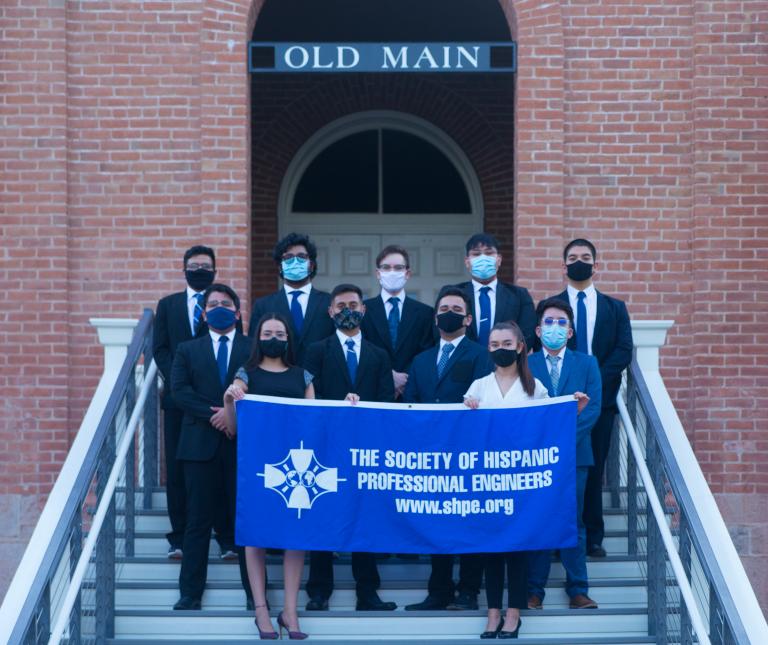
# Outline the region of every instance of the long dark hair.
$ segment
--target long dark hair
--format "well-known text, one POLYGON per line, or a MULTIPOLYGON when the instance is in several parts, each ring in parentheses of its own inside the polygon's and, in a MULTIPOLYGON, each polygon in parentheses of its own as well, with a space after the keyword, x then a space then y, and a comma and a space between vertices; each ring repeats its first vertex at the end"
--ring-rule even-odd
POLYGON ((527 358, 528 350, 523 333, 517 323, 511 321, 496 323, 491 330, 491 332, 499 330, 508 330, 512 331, 518 342, 523 344, 517 363, 517 369, 520 380, 524 390, 528 396, 533 396, 535 389, 535 379, 532 374, 528 365, 527 358))
POLYGON ((282 315, 276 312, 268 312, 259 319, 253 338, 252 352, 244 367, 247 370, 252 370, 259 366, 263 357, 259 347, 259 340, 262 328, 264 323, 270 320, 276 320, 282 323, 286 329, 288 345, 286 354, 282 358, 284 364, 288 367, 292 366, 294 361, 294 343, 292 330, 286 318, 282 315))

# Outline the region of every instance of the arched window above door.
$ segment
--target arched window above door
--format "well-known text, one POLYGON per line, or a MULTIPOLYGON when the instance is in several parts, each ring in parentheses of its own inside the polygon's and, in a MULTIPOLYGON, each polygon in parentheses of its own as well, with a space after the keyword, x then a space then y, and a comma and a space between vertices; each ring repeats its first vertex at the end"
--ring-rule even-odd
POLYGON ((418 135, 398 129, 379 127, 349 134, 331 143, 319 152, 309 163, 298 182, 291 207, 293 212, 316 213, 449 214, 468 213, 472 211, 468 190, 456 166, 441 149, 418 135))

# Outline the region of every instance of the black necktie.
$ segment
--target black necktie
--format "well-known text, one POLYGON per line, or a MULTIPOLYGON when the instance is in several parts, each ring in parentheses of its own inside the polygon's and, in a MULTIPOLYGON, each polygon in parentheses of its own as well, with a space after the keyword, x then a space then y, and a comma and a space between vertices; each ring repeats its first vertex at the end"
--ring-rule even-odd
POLYGON ((220 380, 222 386, 225 386, 227 381, 228 361, 228 351, 227 344, 229 340, 227 336, 222 335, 219 339, 219 343, 217 355, 217 362, 220 380))

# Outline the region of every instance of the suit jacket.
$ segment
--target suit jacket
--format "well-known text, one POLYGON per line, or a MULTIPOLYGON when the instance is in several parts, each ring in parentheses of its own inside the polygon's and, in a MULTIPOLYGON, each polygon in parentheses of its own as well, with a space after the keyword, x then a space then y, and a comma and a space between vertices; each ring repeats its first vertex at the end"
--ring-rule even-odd
MULTIPOLYGON (((187 306, 187 293, 184 291, 166 296, 159 300, 156 311, 156 316, 153 328, 153 356, 165 383, 162 400, 162 408, 167 409, 176 407, 171 396, 171 368, 176 350, 180 343, 193 339, 187 306)), ((206 322, 202 320, 195 337, 208 336, 208 328, 206 322)))
POLYGON ((442 376, 438 379, 437 368, 439 345, 423 352, 414 358, 410 371, 403 398, 404 402, 419 403, 460 403, 473 381, 489 374, 492 370, 492 364, 487 350, 478 344, 465 338, 459 344, 451 355, 442 376))
POLYGON ((554 391, 549 373, 549 364, 546 360, 542 351, 535 352, 529 356, 528 363, 532 373, 547 389, 550 397, 572 394, 578 391, 585 393, 590 397, 590 401, 577 417, 576 440, 576 466, 590 466, 594 464, 591 440, 591 431, 600 415, 601 409, 601 394, 602 390, 600 372, 595 357, 571 350, 567 347, 561 367, 557 393, 554 391))
MULTIPOLYGON (((595 324, 592 341, 592 354, 597 360, 600 369, 602 381, 602 408, 615 408, 618 391, 620 387, 622 371, 631 364, 633 349, 633 341, 630 321, 625 302, 597 291, 597 303, 595 324)), ((567 344, 570 349, 576 350, 576 338, 575 332, 567 344)), ((567 290, 555 296, 569 303, 567 290)))
POLYGON ((211 406, 222 407, 225 389, 232 383, 237 369, 245 364, 251 353, 251 340, 238 331, 234 338, 228 366, 227 382, 223 387, 220 382, 218 368, 210 334, 178 345, 171 373, 171 387, 174 400, 184 413, 176 458, 190 461, 208 461, 214 457, 220 441, 229 441, 223 433, 213 427, 209 422, 212 415, 211 406))
POLYGON ((365 339, 388 352, 394 370, 398 372, 407 372, 414 357, 434 344, 433 330, 435 326, 432 307, 406 296, 402 306, 402 313, 398 329, 396 347, 392 346, 385 306, 381 296, 364 300, 366 312, 362 322, 361 329, 365 339))
MULTIPOLYGON (((527 289, 509 283, 497 282, 495 315, 493 323, 504 322, 515 322, 519 325, 525 336, 526 344, 530 349, 533 345, 535 337, 536 317, 532 299, 527 289)), ((478 317, 475 311, 475 301, 473 285, 471 281, 456 285, 467 293, 470 301, 473 320, 467 332, 467 337, 474 341, 478 341, 477 326, 478 317)))
POLYGON ((392 402, 394 398, 394 385, 391 372, 391 363, 385 351, 364 339, 362 341, 355 383, 351 382, 344 352, 338 338, 335 334, 308 346, 304 368, 314 376, 313 381, 316 397, 320 399, 343 400, 349 392, 358 394, 361 400, 380 402, 392 402))
POLYGON ((297 365, 304 367, 306 351, 311 344, 334 334, 335 328, 333 321, 328 314, 328 309, 330 305, 330 295, 313 287, 310 291, 301 334, 297 334, 290 311, 288 296, 283 288, 274 293, 258 299, 254 304, 250 320, 248 334, 252 339, 255 334, 258 322, 262 315, 273 312, 280 313, 288 320, 294 339, 294 345, 295 353, 294 360, 297 365))

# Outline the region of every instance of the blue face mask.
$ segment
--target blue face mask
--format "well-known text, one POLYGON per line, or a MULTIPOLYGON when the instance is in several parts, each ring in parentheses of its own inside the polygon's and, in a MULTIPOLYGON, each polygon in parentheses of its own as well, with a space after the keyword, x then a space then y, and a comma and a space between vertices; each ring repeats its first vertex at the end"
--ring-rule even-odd
POLYGON ((471 272, 472 276, 478 279, 483 280, 491 278, 496 274, 496 256, 480 255, 481 256, 476 256, 471 259, 471 272))
POLYGON ((541 340, 543 345, 547 348, 553 350, 559 350, 564 346, 567 340, 568 331, 569 327, 564 327, 554 324, 547 326, 542 326, 541 340))
POLYGON ((283 260, 281 263, 282 274, 284 279, 293 282, 299 282, 307 278, 309 274, 309 261, 301 258, 295 257, 289 260, 283 260))
POLYGON ((214 330, 219 331, 224 331, 229 329, 236 324, 236 311, 223 307, 217 307, 206 312, 206 319, 209 327, 214 330))

